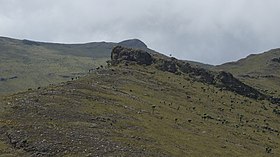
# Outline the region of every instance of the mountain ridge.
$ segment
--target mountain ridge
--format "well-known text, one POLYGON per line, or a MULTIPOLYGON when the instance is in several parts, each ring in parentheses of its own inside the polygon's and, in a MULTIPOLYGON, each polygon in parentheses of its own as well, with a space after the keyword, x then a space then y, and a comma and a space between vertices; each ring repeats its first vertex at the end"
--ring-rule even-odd
MULTIPOLYGON (((212 83, 212 77, 204 79, 213 74, 206 70, 202 70, 177 59, 150 53, 140 49, 134 49, 117 46, 112 52, 111 64, 107 67, 101 67, 79 79, 28 91, 4 97, 0 103, 0 154, 15 156, 144 156, 223 156, 279 156, 280 152, 279 143, 280 145, 279 107, 265 99, 255 99, 237 93, 233 90, 223 90, 218 86, 212 83)), ((219 73, 224 77, 230 74, 219 73)))
MULTIPOLYGON (((4 37, 0 37, 0 56, 1 60, 0 67, 0 94, 12 93, 15 92, 45 86, 49 84, 58 83, 74 79, 86 74, 91 69, 96 68, 101 65, 105 65, 110 56, 111 49, 119 43, 105 42, 93 42, 82 44, 74 44, 52 43, 40 42, 23 39, 24 40, 20 40, 4 37), (8 79, 10 78, 16 78, 14 79, 8 79)), ((120 43, 135 48, 140 48, 151 51, 147 48, 143 42, 137 39, 130 40, 121 41, 120 43)))
POLYGON ((260 54, 256 54, 250 55, 245 58, 238 60, 240 61, 227 63, 213 68, 211 69, 218 70, 224 70, 230 72, 238 78, 250 85, 262 90, 267 93, 271 93, 275 96, 279 97, 280 95, 279 90, 280 84, 278 83, 280 80, 280 65, 278 61, 277 63, 278 58, 280 58, 280 49, 272 49, 270 50, 260 54))
POLYGON ((250 98, 257 99, 266 99, 274 103, 280 103, 279 98, 273 98, 273 96, 265 95, 256 89, 245 84, 233 76, 231 73, 223 71, 216 72, 193 66, 183 60, 179 60, 173 57, 169 58, 167 57, 162 60, 162 57, 158 58, 156 55, 152 55, 142 50, 134 50, 130 48, 126 48, 121 46, 117 46, 112 50, 111 59, 111 64, 116 65, 123 62, 128 66, 131 62, 135 62, 136 64, 145 65, 149 65, 154 64, 159 70, 171 72, 177 74, 175 75, 188 74, 192 78, 197 81, 198 81, 221 88, 221 90, 228 90, 250 98))
MULTIPOLYGON (((20 40, 4 37, 0 37, 0 56, 3 61, 0 64, 0 87, 0 94, 11 93, 44 86, 54 83, 58 83, 72 79, 75 79, 86 74, 89 71, 101 65, 106 65, 106 61, 109 60, 112 48, 117 45, 124 46, 131 46, 131 48, 139 48, 148 52, 161 58, 166 58, 166 56, 148 48, 145 43, 138 39, 131 39, 122 41, 118 43, 106 42, 92 42, 81 44, 50 43, 33 41, 24 39, 20 40)), ((231 62, 216 66, 208 65, 196 62, 189 61, 185 61, 194 67, 217 71, 223 70, 231 73, 237 78, 249 85, 268 95, 272 93, 273 97, 280 97, 280 93, 277 89, 280 85, 277 81, 280 81, 280 68, 277 61, 280 57, 280 49, 273 49, 261 54, 252 54, 236 62, 231 62)))

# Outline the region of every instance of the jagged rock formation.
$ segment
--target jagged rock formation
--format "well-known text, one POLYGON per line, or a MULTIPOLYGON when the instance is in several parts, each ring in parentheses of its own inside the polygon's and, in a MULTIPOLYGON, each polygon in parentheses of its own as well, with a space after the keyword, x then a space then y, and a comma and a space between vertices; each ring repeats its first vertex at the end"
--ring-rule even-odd
POLYGON ((187 63, 180 67, 180 70, 184 73, 188 74, 197 80, 204 83, 211 84, 226 90, 232 91, 244 96, 255 99, 264 99, 266 96, 255 89, 243 83, 236 78, 231 74, 227 72, 222 71, 218 73, 211 72, 201 68, 196 68, 187 63))
POLYGON ((137 49, 126 48, 121 46, 115 46, 117 47, 113 48, 111 55, 111 60, 113 65, 116 64, 117 64, 123 61, 128 62, 136 62, 136 63, 141 65, 143 64, 147 65, 151 65, 153 63, 153 59, 151 55, 147 52, 143 50, 137 49))
POLYGON ((208 84, 214 84, 214 75, 209 72, 206 70, 202 68, 197 68, 193 67, 188 63, 183 63, 183 62, 178 64, 180 71, 182 71, 184 73, 188 74, 194 78, 195 78, 200 81, 203 82, 207 83, 208 84))
POLYGON ((216 79, 216 84, 222 86, 220 87, 224 87, 228 90, 234 91, 235 92, 241 95, 243 95, 251 98, 258 99, 264 99, 266 96, 255 89, 243 83, 236 78, 230 73, 222 71, 217 76, 216 74, 215 81, 216 79))
POLYGON ((245 84, 236 78, 230 73, 222 71, 220 72, 214 72, 201 68, 191 66, 190 64, 183 61, 178 60, 175 58, 157 58, 156 56, 152 56, 146 51, 142 50, 127 48, 120 46, 118 46, 113 49, 111 56, 112 61, 111 61, 113 65, 123 62, 127 63, 132 62, 142 65, 150 65, 154 63, 156 68, 162 71, 165 71, 177 74, 182 74, 180 73, 186 74, 193 78, 194 80, 202 82, 208 84, 213 85, 222 89, 228 90, 247 97, 255 99, 267 99, 274 103, 279 99, 272 98, 263 94, 257 90, 252 87, 245 84))
POLYGON ((156 63, 156 66, 159 70, 166 71, 173 73, 177 72, 176 62, 175 64, 174 60, 170 60, 158 59, 156 63))
POLYGON ((93 71, 86 76, 75 80, 39 88, 6 96, 0 99, 0 156, 107 156, 161 156, 165 157, 172 156, 242 156, 280 156, 279 145, 280 141, 279 120, 280 111, 279 106, 271 104, 268 100, 248 99, 259 93, 238 80, 230 73, 206 70, 179 60, 155 54, 148 55, 144 52, 139 55, 123 53, 119 50, 130 51, 125 48, 119 47, 118 53, 112 54, 116 66, 101 67, 93 71), (148 60, 152 60, 149 65, 141 64, 148 60))

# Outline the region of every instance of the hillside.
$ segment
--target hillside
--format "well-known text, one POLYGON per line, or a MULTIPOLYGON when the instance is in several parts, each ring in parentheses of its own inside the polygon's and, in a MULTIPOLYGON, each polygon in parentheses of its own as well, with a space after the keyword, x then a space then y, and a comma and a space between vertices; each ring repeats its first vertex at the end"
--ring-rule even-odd
POLYGON ((241 80, 252 86, 253 86, 259 89, 268 94, 271 94, 277 97, 280 97, 280 89, 279 91, 280 85, 280 49, 272 49, 272 50, 259 54, 254 54, 247 57, 236 62, 232 62, 223 64, 224 65, 217 66, 213 69, 228 71, 232 73, 241 80))
POLYGON ((139 49, 131 49, 118 46, 113 49, 109 66, 95 70, 85 76, 75 80, 4 97, 0 104, 0 155, 5 156, 128 156, 231 156, 280 156, 280 129, 279 120, 280 110, 277 104, 272 103, 270 96, 240 81, 229 73, 211 71, 191 66, 189 63, 157 54, 151 54, 139 49))
POLYGON ((117 45, 122 45, 135 48, 148 49, 146 45, 141 41, 137 39, 128 40, 118 43, 95 42, 83 44, 68 44, 48 43, 38 42, 27 40, 18 40, 4 37, 0 37, 0 95, 3 94, 12 93, 26 90, 32 88, 36 88, 52 84, 70 80, 84 75, 91 69, 93 69, 101 65, 105 65, 107 60, 110 58, 110 53, 113 47, 117 45))

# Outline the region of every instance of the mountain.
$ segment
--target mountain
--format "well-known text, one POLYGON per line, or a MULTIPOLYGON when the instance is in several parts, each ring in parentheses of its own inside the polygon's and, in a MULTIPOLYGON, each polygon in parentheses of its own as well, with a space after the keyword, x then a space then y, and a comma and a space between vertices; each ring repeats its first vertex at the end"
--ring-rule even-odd
POLYGON ((62 83, 2 97, 0 103, 0 155, 5 156, 179 156, 280 156, 280 132, 279 118, 280 112, 278 102, 272 101, 271 96, 251 86, 244 83, 229 72, 214 70, 209 70, 194 66, 184 61, 139 49, 134 49, 117 46, 110 52, 111 59, 107 67, 101 67, 76 80, 72 80, 62 83))
POLYGON ((279 91, 280 85, 280 49, 273 49, 266 52, 259 54, 254 54, 250 55, 247 57, 236 62, 233 62, 227 63, 214 67, 214 69, 218 70, 222 70, 230 72, 236 76, 238 78, 244 82, 254 87, 259 89, 268 94, 270 94, 276 97, 280 97, 280 89, 279 91))
POLYGON ((146 44, 140 40, 138 39, 129 39, 131 40, 126 40, 119 43, 119 45, 126 47, 137 48, 146 49, 148 48, 146 44))
POLYGON ((112 48, 117 45, 122 45, 127 47, 138 48, 151 51, 147 47, 142 41, 135 39, 127 40, 119 43, 105 42, 96 42, 81 44, 70 44, 48 43, 25 40, 18 40, 4 37, 0 37, 0 95, 3 94, 12 93, 29 89, 36 88, 73 79, 75 79, 86 74, 91 69, 93 69, 101 65, 106 65, 106 61, 109 60, 112 48))

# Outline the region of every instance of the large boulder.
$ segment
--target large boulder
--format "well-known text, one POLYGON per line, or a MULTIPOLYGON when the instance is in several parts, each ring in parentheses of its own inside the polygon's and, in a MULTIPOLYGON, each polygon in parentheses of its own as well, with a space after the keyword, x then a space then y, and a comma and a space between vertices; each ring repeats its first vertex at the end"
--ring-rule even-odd
POLYGON ((153 59, 151 55, 147 52, 143 50, 137 49, 128 48, 120 46, 117 46, 113 48, 111 55, 112 65, 117 64, 121 62, 136 62, 137 64, 144 65, 150 65, 153 63, 153 59))

